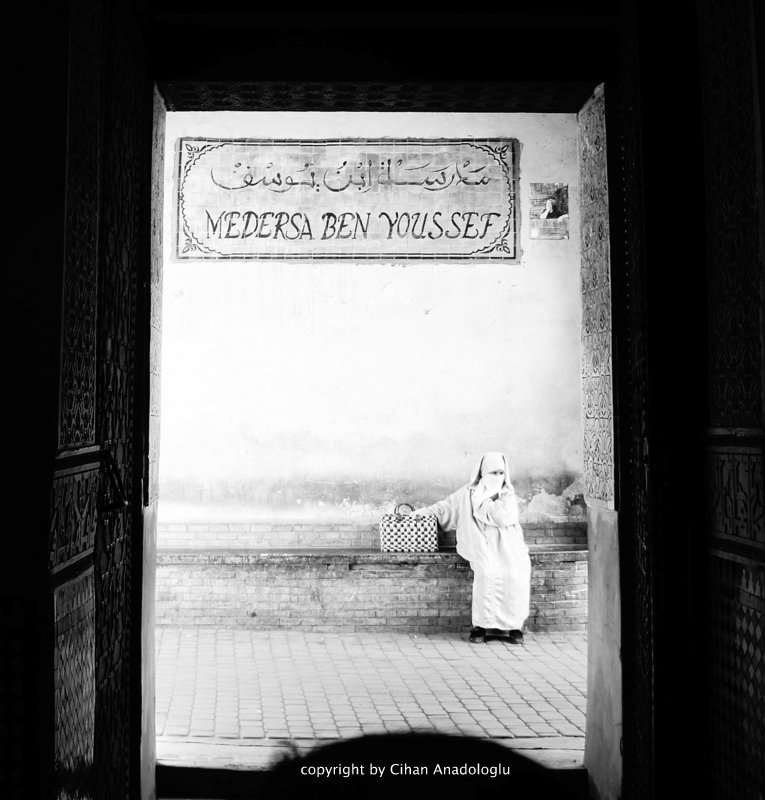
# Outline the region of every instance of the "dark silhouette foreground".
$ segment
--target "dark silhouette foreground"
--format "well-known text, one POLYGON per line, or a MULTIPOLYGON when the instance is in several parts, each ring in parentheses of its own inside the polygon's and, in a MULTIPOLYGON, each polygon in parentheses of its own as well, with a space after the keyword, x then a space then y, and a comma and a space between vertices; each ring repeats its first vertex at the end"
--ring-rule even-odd
MULTIPOLYGON (((502 745, 476 738, 424 733, 371 735, 332 743, 313 750, 303 756, 290 756, 275 764, 264 777, 262 797, 304 800, 330 798, 423 798, 436 797, 440 800, 490 800, 495 797, 510 800, 554 798, 577 800, 587 796, 586 792, 570 787, 572 771, 548 769, 502 745)), ((580 780, 584 787, 585 781, 583 772, 580 780)))

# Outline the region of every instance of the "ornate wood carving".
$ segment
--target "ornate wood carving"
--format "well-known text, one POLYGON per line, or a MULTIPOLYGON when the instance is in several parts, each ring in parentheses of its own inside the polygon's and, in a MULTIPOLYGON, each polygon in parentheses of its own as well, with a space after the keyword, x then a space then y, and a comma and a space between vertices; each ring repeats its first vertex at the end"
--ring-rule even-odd
MULTIPOLYGON (((138 276, 148 258, 148 237, 141 236, 140 223, 149 220, 148 208, 142 206, 148 199, 151 96, 147 90, 140 36, 129 5, 108 4, 103 67, 104 81, 101 162, 101 204, 99 244, 97 411, 96 424, 98 440, 113 453, 129 501, 134 500, 135 406, 136 321, 138 276)), ((130 757, 132 726, 140 716, 137 706, 140 687, 131 683, 131 654, 134 639, 140 635, 140 626, 133 614, 133 566, 137 545, 132 506, 125 510, 100 514, 94 554, 96 698, 95 792, 98 797, 126 798, 134 794, 134 761, 130 757)))
POLYGON ((762 372, 763 348, 761 327, 763 256, 759 229, 762 198, 762 163, 758 164, 758 149, 754 104, 758 91, 754 84, 753 11, 750 0, 710 0, 699 5, 702 61, 707 187, 707 214, 710 308, 710 424, 716 426, 758 427, 763 424, 762 372))
POLYGON ((619 176, 619 194, 612 200, 618 215, 613 229, 618 232, 619 249, 612 254, 616 266, 612 277, 618 276, 618 286, 614 286, 615 307, 618 311, 617 329, 619 382, 619 518, 623 619, 624 636, 622 650, 624 693, 623 755, 624 759, 623 798, 653 797, 655 789, 655 701, 654 656, 655 640, 654 563, 656 548, 650 523, 649 460, 646 287, 645 275, 643 163, 641 133, 643 126, 640 101, 636 1, 625 5, 624 34, 620 48, 620 69, 610 132, 617 130, 619 139, 610 149, 610 174, 619 176))
POLYGON ((100 0, 89 0, 69 6, 68 91, 66 161, 67 166, 62 297, 61 359, 57 449, 49 511, 48 567, 53 580, 54 651, 53 655, 54 779, 57 798, 92 798, 95 724, 95 648, 94 582, 92 562, 98 520, 99 468, 96 425, 96 364, 98 333, 98 274, 101 95, 101 63, 103 40, 103 8, 100 0), (62 576, 80 569, 79 574, 61 584, 62 576))
POLYGON ((62 450, 84 447, 95 444, 97 257, 98 235, 99 180, 100 71, 93 67, 99 63, 102 40, 102 5, 96 0, 71 5, 68 115, 65 255, 58 447, 62 450))
POLYGON ((94 656, 94 590, 93 573, 92 569, 56 589, 54 595, 55 623, 56 627, 54 673, 55 699, 55 738, 54 751, 56 780, 60 799, 92 797, 92 772, 94 760, 95 663, 94 656))
POLYGON ((160 83, 159 87, 170 111, 233 111, 370 111, 495 112, 559 112, 565 109, 574 111, 581 107, 591 90, 591 84, 578 82, 557 82, 540 87, 528 84, 498 81, 432 82, 403 83, 397 82, 239 82, 169 81, 160 83))
POLYGON ((765 718, 762 701, 764 688, 765 536, 763 469, 763 357, 765 353, 761 314, 764 301, 762 215, 762 131, 758 133, 755 106, 757 95, 754 37, 754 8, 751 0, 710 0, 699 5, 703 99, 706 125, 704 130, 708 237, 710 424, 706 469, 710 502, 708 521, 712 547, 709 605, 711 662, 709 675, 712 748, 710 767, 715 798, 756 797, 765 783, 763 761, 765 718))
POLYGON ((606 148, 605 103, 603 89, 599 87, 594 96, 583 108, 579 115, 579 145, 581 200, 581 251, 582 341, 582 380, 584 427, 585 494, 588 502, 594 502, 607 508, 614 508, 614 447, 611 294, 608 192, 606 148))
POLYGON ((762 757, 765 747, 765 706, 762 701, 765 683, 765 567, 761 564, 718 551, 711 561, 711 587, 714 599, 710 609, 711 647, 710 685, 713 689, 711 728, 713 732, 712 753, 712 797, 754 798, 765 783, 765 762, 762 757))
POLYGON ((54 572, 92 554, 96 535, 99 480, 98 466, 90 466, 84 470, 56 476, 53 483, 51 505, 50 530, 49 568, 54 572))
POLYGON ((708 452, 707 474, 710 480, 709 493, 711 530, 713 537, 758 548, 765 552, 765 507, 763 495, 763 449, 756 447, 738 447, 722 445, 711 447, 708 452))

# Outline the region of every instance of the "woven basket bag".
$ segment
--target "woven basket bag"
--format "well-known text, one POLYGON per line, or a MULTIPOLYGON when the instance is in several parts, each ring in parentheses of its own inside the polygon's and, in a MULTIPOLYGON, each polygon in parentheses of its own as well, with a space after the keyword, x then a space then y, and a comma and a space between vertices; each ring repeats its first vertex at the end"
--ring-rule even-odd
POLYGON ((437 531, 437 520, 435 515, 425 515, 421 516, 408 513, 400 513, 400 509, 407 506, 413 513, 414 509, 409 503, 401 503, 395 507, 393 514, 386 514, 381 517, 380 524, 380 547, 382 552, 434 552, 438 550, 437 531))

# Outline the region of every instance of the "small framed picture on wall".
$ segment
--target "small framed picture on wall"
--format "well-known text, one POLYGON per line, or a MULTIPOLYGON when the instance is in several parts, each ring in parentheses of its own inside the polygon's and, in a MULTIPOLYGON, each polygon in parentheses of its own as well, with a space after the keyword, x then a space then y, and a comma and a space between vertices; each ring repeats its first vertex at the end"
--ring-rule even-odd
POLYGON ((568 226, 569 213, 568 200, 568 185, 560 183, 530 183, 530 239, 569 239, 568 226))

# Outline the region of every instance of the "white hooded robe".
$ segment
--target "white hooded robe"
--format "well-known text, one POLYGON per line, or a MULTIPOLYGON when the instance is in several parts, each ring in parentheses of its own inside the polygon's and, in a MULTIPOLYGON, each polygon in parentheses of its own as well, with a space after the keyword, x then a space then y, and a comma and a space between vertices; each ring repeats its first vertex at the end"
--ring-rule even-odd
POLYGON ((435 504, 417 510, 416 514, 434 514, 443 530, 457 530, 457 553, 469 561, 474 573, 472 600, 472 625, 505 630, 521 630, 529 613, 531 565, 528 547, 525 542, 519 520, 518 506, 514 490, 508 479, 507 461, 504 455, 505 475, 500 495, 496 500, 480 498, 480 461, 470 482, 435 504))

